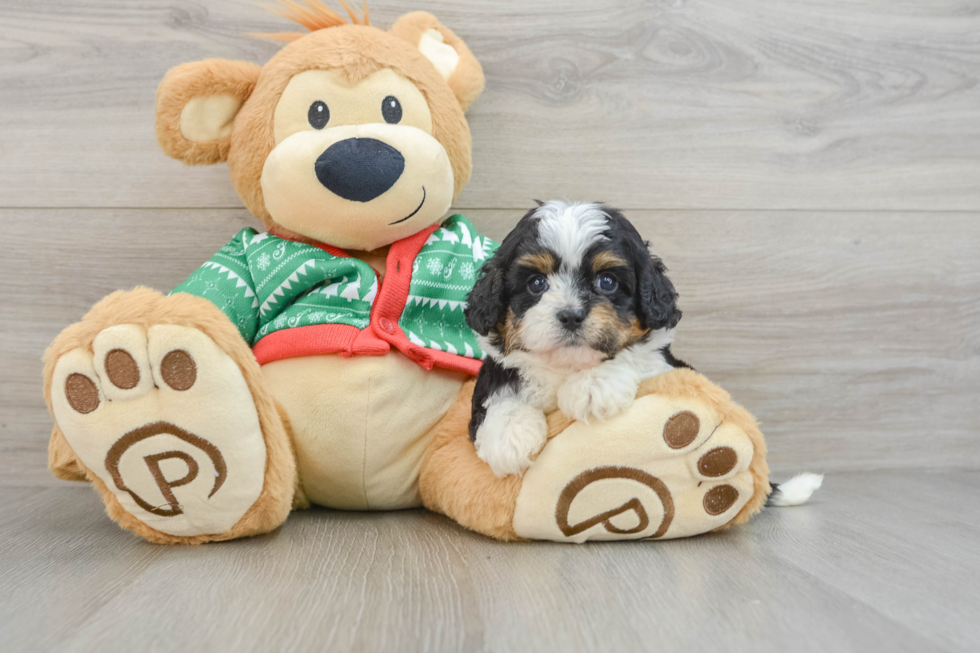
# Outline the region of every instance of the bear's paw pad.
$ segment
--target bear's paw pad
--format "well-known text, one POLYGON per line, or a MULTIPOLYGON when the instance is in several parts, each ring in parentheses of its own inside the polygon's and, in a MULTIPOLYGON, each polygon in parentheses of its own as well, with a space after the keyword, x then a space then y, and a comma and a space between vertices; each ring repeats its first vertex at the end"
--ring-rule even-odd
POLYGON ((111 491, 123 509, 152 528, 170 535, 185 536, 222 533, 233 527, 257 500, 263 488, 266 449, 251 392, 238 366, 203 331, 174 325, 139 326, 125 323, 102 330, 88 348, 73 349, 56 362, 52 386, 52 402, 57 422, 75 454, 111 491))
POLYGON ((715 410, 700 401, 651 394, 638 398, 626 412, 604 422, 575 423, 551 440, 525 475, 515 511, 514 528, 518 535, 526 538, 576 542, 623 539, 667 539, 690 536, 713 530, 730 522, 753 495, 755 481, 749 468, 755 451, 751 438, 741 427, 722 421, 715 410))

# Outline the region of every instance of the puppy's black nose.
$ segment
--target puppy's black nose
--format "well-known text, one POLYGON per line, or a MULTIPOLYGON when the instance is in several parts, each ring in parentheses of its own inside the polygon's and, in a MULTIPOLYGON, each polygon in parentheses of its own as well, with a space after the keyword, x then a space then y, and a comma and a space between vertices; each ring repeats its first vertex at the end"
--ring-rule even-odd
POLYGON ((404 158, 398 150, 379 140, 368 138, 350 138, 333 144, 318 157, 315 163, 315 173, 321 184, 336 195, 352 201, 363 202, 371 201, 385 192, 394 185, 404 171, 405 163, 404 158))
POLYGON ((577 330, 581 326, 585 319, 586 315, 584 311, 580 310, 571 310, 567 309, 557 313, 557 318, 564 328, 571 331, 577 330))

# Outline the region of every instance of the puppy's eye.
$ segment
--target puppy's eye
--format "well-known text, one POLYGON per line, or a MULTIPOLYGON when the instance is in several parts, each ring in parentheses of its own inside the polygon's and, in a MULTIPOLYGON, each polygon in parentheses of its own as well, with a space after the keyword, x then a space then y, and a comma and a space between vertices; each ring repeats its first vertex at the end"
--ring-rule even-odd
POLYGON ((402 108, 398 99, 393 96, 386 96, 382 102, 382 114, 386 122, 390 124, 395 124, 399 123, 402 117, 402 108))
POLYGON ((603 294, 611 294, 617 290, 619 285, 617 279, 613 276, 609 274, 601 274, 595 279, 594 286, 597 291, 603 294))
POLYGON ((549 286, 546 278, 542 275, 534 275, 528 280, 527 287, 532 294, 540 294, 548 290, 549 286))
POLYGON ((328 106, 322 101, 316 101, 311 104, 308 113, 308 120, 310 125, 314 128, 319 130, 324 128, 328 122, 330 117, 330 112, 328 106))

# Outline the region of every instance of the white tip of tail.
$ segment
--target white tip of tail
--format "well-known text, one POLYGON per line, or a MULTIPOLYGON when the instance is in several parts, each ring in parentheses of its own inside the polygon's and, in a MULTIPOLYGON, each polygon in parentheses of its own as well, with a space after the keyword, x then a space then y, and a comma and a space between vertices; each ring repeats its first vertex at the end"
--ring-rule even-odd
POLYGON ((768 505, 780 507, 801 505, 807 502, 815 491, 821 487, 824 478, 822 474, 806 473, 801 473, 782 483, 778 483, 778 488, 771 494, 768 500, 768 505))

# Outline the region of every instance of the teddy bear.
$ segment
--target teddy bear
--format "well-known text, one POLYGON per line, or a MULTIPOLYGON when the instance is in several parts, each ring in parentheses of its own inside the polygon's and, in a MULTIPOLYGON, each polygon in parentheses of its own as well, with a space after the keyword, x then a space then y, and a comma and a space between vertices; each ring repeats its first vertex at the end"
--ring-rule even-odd
POLYGON ((49 467, 58 478, 91 482, 118 525, 154 543, 196 544, 270 533, 293 511, 314 505, 351 510, 393 510, 423 506, 495 539, 564 541, 685 537, 742 523, 761 509, 770 490, 765 443, 754 418, 719 388, 691 369, 677 369, 642 382, 634 405, 608 421, 575 420, 557 411, 547 416, 550 438, 527 472, 498 478, 476 454, 467 432, 474 379, 485 355, 463 316, 474 281, 497 247, 461 215, 445 215, 471 175, 471 138, 464 112, 485 86, 481 66, 463 41, 428 12, 408 13, 384 31, 348 8, 349 20, 314 1, 281 3, 276 10, 309 32, 267 34, 286 43, 265 65, 214 59, 180 65, 167 73, 156 94, 156 134, 164 153, 192 166, 226 163, 244 205, 265 229, 245 228, 168 295, 143 287, 112 293, 56 338, 45 353, 44 392, 54 423, 49 446, 49 467))

